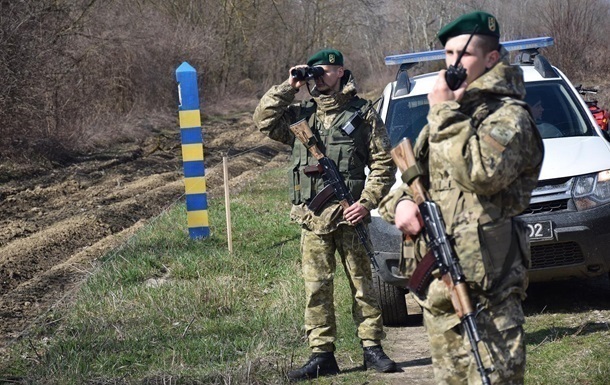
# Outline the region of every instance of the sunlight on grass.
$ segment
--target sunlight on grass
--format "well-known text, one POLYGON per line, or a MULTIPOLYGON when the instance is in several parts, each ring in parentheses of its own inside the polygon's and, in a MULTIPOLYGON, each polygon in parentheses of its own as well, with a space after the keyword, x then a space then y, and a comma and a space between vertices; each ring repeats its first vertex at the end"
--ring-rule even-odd
MULTIPOLYGON (((228 379, 240 384, 258 377, 258 383, 282 382, 286 371, 305 360, 308 354, 302 328, 303 300, 303 285, 300 277, 299 228, 289 221, 283 170, 275 170, 264 176, 260 183, 253 184, 234 198, 231 205, 234 253, 228 254, 224 206, 214 199, 210 204, 211 237, 193 242, 187 235, 185 209, 183 205, 175 207, 154 220, 127 243, 102 259, 102 265, 81 289, 71 308, 51 316, 60 320, 55 333, 45 337, 44 327, 39 330, 40 337, 32 337, 16 348, 10 374, 27 376, 37 383, 81 384, 92 379, 108 381, 121 378, 142 379, 151 376, 203 379, 204 383, 225 383, 228 379)), ((338 273, 337 283, 339 344, 356 358, 360 352, 352 320, 349 287, 343 273, 338 273)))
POLYGON ((610 374, 610 330, 606 322, 596 322, 589 314, 542 314, 529 317, 526 324, 528 361, 526 372, 527 384, 556 384, 560 385, 583 384, 606 384, 610 374))
MULTIPOLYGON (((284 170, 273 170, 235 196, 231 204, 234 253, 228 252, 224 206, 218 199, 210 202, 211 237, 195 241, 189 239, 184 205, 178 205, 155 219, 124 244, 104 257, 99 267, 83 286, 69 306, 52 309, 40 324, 7 353, 8 361, 1 366, 0 378, 21 378, 23 383, 75 385, 88 384, 284 384, 286 371, 303 364, 309 355, 303 325, 303 286, 300 269, 299 227, 289 221, 290 206, 286 198, 284 170)), ((557 313, 528 315, 526 325, 528 360, 526 378, 528 384, 575 384, 604 385, 610 377, 610 332, 604 315, 589 313, 557 313)), ((382 383, 383 379, 371 382, 371 373, 360 371, 362 353, 351 314, 351 294, 345 274, 338 263, 335 285, 335 305, 337 313, 337 357, 344 372, 339 376, 315 380, 316 385, 382 383)))

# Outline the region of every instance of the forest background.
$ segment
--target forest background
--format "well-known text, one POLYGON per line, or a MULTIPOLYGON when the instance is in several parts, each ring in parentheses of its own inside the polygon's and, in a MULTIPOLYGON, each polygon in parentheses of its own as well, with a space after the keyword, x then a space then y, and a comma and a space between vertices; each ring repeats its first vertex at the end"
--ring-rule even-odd
MULTIPOLYGON (((270 86, 286 80, 290 66, 306 62, 307 57, 318 49, 331 47, 341 50, 362 91, 380 93, 386 83, 394 78, 397 68, 384 66, 385 55, 441 48, 436 38, 439 28, 458 15, 478 8, 498 16, 503 41, 540 36, 553 36, 556 44, 543 53, 576 83, 601 89, 597 97, 603 106, 608 106, 609 68, 610 0, 229 0, 0 0, 0 159, 39 161, 57 164, 68 163, 76 154, 105 148, 122 141, 140 140, 148 135, 147 125, 142 122, 155 116, 176 114, 178 101, 175 70, 185 60, 198 70, 203 113, 229 113, 233 110, 253 108, 258 99, 270 86)), ((416 71, 430 70, 422 65, 416 71)))

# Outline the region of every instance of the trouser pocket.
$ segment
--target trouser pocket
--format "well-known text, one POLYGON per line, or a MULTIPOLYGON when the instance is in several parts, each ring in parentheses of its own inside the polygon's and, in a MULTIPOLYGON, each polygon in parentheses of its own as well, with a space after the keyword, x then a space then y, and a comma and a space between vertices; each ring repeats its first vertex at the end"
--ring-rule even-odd
POLYGON ((514 235, 517 241, 522 257, 523 265, 529 270, 531 267, 531 251, 529 241, 529 232, 526 223, 522 220, 518 218, 513 218, 514 235))
POLYGON ((515 247, 513 233, 513 224, 511 219, 500 221, 478 226, 479 239, 481 247, 481 253, 485 270, 485 276, 482 283, 483 289, 487 290, 491 288, 498 279, 502 277, 511 266, 514 261, 516 248, 515 247))

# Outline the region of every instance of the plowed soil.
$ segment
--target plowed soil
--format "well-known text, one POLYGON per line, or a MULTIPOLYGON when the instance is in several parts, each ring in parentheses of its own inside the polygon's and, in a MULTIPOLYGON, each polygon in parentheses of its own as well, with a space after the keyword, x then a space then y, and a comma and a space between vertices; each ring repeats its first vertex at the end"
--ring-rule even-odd
MULTIPOLYGON (((119 145, 110 152, 82 156, 63 166, 43 168, 23 165, 0 165, 0 249, 0 349, 15 340, 39 317, 73 290, 91 270, 96 259, 119 244, 138 228, 182 197, 184 190, 180 137, 175 117, 170 117, 151 129, 153 134, 146 141, 119 145)), ((223 194, 222 157, 227 155, 231 187, 234 191, 247 179, 275 161, 285 161, 287 149, 263 136, 253 126, 250 113, 242 113, 221 121, 204 120, 204 158, 208 195, 223 194)))

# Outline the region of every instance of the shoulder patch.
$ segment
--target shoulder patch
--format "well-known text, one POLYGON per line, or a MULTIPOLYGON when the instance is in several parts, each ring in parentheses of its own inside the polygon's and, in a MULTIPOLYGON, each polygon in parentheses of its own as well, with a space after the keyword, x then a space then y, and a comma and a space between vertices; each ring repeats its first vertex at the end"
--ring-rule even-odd
POLYGON ((491 135, 485 135, 482 140, 497 151, 499 152, 503 152, 505 150, 505 146, 504 146, 499 142, 491 135))
POLYGON ((506 127, 496 126, 490 132, 488 136, 492 139, 496 141, 497 143, 503 147, 506 147, 510 141, 511 141, 515 134, 515 130, 506 127))

